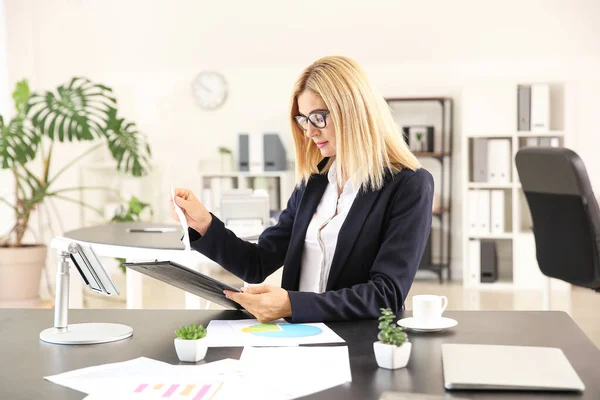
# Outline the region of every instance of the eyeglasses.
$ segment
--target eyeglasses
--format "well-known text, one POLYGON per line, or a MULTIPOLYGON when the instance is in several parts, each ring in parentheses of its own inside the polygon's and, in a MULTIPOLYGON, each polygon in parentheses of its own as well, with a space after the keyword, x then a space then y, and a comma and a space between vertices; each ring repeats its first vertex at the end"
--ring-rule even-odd
POLYGON ((308 120, 316 129, 322 129, 326 127, 326 116, 331 113, 325 109, 324 111, 314 111, 308 114, 308 116, 300 115, 295 116, 294 118, 298 125, 306 132, 308 128, 308 120))

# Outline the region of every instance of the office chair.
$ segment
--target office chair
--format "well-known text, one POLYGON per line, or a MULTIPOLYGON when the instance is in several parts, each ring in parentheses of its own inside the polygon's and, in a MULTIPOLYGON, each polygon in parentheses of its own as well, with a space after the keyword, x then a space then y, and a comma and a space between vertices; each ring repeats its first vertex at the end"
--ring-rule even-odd
POLYGON ((517 169, 532 217, 537 259, 541 272, 546 276, 559 279, 575 285, 590 288, 600 292, 600 211, 590 183, 586 169, 580 157, 574 152, 565 148, 541 147, 528 147, 518 151, 515 158, 517 169))

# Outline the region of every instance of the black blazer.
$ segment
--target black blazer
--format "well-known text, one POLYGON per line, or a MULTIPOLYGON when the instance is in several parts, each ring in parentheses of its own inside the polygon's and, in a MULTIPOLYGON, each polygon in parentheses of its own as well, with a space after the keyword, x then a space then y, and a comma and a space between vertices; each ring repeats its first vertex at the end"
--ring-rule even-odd
POLYGON ((291 322, 334 321, 360 319, 376 319, 380 314, 380 308, 391 308, 394 313, 401 311, 422 257, 431 226, 434 187, 432 175, 424 169, 413 170, 405 169, 394 175, 388 174, 382 189, 378 191, 360 191, 351 207, 339 234, 325 293, 299 292, 299 281, 306 231, 328 183, 327 174, 313 174, 307 184, 295 189, 277 224, 264 230, 256 244, 237 238, 234 233, 226 229, 222 221, 214 216, 211 224, 204 236, 190 228, 191 247, 205 255, 248 283, 259 283, 283 265, 282 287, 288 291, 292 310, 291 322))

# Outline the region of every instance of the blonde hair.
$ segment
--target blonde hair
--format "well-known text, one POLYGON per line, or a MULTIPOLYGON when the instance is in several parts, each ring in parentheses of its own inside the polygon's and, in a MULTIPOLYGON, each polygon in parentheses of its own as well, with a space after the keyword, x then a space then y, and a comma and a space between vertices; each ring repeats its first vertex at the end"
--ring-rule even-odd
MULTIPOLYGON (((316 167, 323 158, 317 146, 305 134, 295 121, 293 117, 299 114, 297 99, 304 91, 309 90, 320 96, 326 105, 335 128, 336 144, 337 176, 342 176, 342 172, 352 179, 354 186, 374 190, 382 189, 386 172, 397 172, 405 168, 416 170, 422 166, 407 146, 393 119, 389 106, 382 96, 371 85, 366 74, 356 62, 346 57, 338 56, 329 56, 318 60, 304 70, 298 78, 294 86, 291 98, 290 117, 296 155, 296 185, 306 182, 312 173, 327 173, 333 161, 333 157, 321 171, 316 167)), ((339 185, 345 184, 340 180, 339 185)))

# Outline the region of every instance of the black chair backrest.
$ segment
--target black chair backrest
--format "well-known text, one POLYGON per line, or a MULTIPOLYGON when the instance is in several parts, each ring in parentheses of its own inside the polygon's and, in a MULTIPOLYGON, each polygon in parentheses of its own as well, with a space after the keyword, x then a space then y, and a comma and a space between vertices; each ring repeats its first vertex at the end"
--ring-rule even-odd
POLYGON ((565 148, 541 147, 529 147, 518 150, 515 160, 521 183, 531 212, 538 264, 543 274, 547 276, 560 279, 575 285, 600 290, 600 211, 590 183, 586 169, 580 157, 574 152, 565 148))

